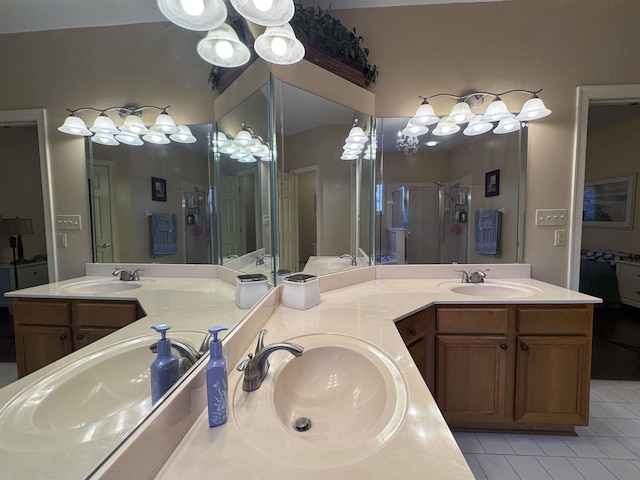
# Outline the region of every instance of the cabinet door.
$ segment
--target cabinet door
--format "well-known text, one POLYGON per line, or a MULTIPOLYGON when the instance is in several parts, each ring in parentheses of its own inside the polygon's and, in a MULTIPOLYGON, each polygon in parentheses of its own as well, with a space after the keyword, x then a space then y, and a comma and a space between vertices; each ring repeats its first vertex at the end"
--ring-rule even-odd
POLYGON ((506 361, 508 348, 505 336, 488 336, 438 335, 436 342, 437 356, 436 395, 437 403, 448 422, 501 422, 505 420, 506 361))
POLYGON ((590 372, 590 342, 588 336, 519 336, 517 340, 516 373, 515 420, 522 423, 586 425, 588 420, 588 411, 590 372))
POLYGON ((400 321, 396 322, 396 326, 416 366, 420 372, 423 378, 426 378, 427 356, 426 326, 427 322, 427 314, 423 311, 412 315, 400 321))
POLYGON ((136 302, 129 302, 107 301, 103 302, 95 301, 76 301, 73 306, 74 310, 72 322, 74 325, 108 327, 123 327, 137 320, 137 307, 136 302))
POLYGON ((16 354, 19 377, 29 374, 63 357, 72 352, 72 342, 69 327, 59 326, 26 326, 16 325, 15 330, 16 354))
POLYGON ((73 347, 74 351, 92 343, 118 330, 117 328, 101 328, 73 327, 73 347))

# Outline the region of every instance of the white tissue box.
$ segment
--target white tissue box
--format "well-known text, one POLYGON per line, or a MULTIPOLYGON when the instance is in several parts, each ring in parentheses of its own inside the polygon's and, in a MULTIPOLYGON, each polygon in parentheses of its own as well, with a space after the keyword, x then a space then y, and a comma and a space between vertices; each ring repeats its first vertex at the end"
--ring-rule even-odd
POLYGON ((284 278, 283 282, 282 305, 287 307, 301 310, 305 310, 317 305, 321 302, 321 298, 317 276, 305 274, 295 274, 284 278))
POLYGON ((266 276, 262 274, 237 275, 235 294, 235 302, 238 308, 245 309, 251 308, 267 293, 269 289, 266 276))

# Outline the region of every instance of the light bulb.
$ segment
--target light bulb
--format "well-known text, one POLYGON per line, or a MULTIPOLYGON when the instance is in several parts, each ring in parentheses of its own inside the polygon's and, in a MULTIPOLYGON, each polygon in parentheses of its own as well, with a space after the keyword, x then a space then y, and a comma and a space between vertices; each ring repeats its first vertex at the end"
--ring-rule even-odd
POLYGON ((265 12, 271 9, 273 5, 273 0, 253 0, 253 3, 256 8, 261 11, 265 12))
POLYGON ((225 40, 218 40, 215 45, 215 51, 218 56, 223 59, 227 59, 233 57, 233 46, 229 41, 225 40))
POLYGON ((274 37, 271 42, 271 48, 274 54, 278 56, 282 56, 286 53, 288 48, 286 42, 283 38, 279 37, 274 37))
POLYGON ((464 114, 458 114, 454 116, 454 120, 458 123, 464 122, 465 118, 466 118, 464 114))
POLYGON ((182 8, 187 15, 194 16, 199 16, 203 14, 205 7, 204 0, 180 0, 180 4, 182 8))
POLYGON ((475 132, 479 132, 482 131, 483 127, 484 126, 480 124, 476 124, 472 126, 472 127, 475 132))
POLYGON ((515 126, 513 123, 508 123, 504 125, 504 129, 507 131, 513 130, 515 126))
POLYGON ((442 133, 447 134, 450 132, 451 132, 451 127, 447 125, 443 125, 441 131, 442 129, 442 133))

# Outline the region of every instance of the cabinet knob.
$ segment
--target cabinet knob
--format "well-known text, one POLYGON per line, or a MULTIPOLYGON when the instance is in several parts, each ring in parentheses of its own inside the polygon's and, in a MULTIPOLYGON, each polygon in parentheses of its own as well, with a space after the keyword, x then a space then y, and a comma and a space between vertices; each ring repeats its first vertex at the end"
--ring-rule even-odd
POLYGON ((77 340, 82 340, 84 337, 84 335, 82 334, 78 334, 76 337, 77 340))
POLYGON ((415 336, 417 335, 417 331, 415 329, 411 329, 410 328, 409 333, 411 336, 415 336))
POLYGON ((503 350, 508 350, 508 345, 506 344, 501 344, 500 347, 503 350))
POLYGON ((67 338, 67 334, 62 334, 59 336, 59 340, 62 341, 66 340, 67 338))
POLYGON ((521 347, 522 350, 526 352, 527 351, 529 350, 529 346, 525 344, 524 343, 521 347))

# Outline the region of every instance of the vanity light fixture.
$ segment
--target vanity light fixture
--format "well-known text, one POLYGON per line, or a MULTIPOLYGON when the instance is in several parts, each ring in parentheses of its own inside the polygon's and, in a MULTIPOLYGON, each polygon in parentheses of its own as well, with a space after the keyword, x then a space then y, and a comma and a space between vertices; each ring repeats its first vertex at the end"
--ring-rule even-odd
MULTIPOLYGON (((226 23, 228 11, 223 0, 157 0, 158 7, 166 18, 177 25, 187 29, 199 31, 208 31, 208 35, 197 44, 198 54, 206 61, 214 65, 229 68, 242 66, 248 62, 251 57, 248 47, 241 42, 232 27, 226 23)), ((255 40, 254 47, 257 54, 269 62, 284 65, 296 63, 304 57, 305 51, 304 46, 296 37, 289 23, 295 13, 294 0, 230 0, 231 5, 243 18, 256 24, 266 27, 266 31, 255 40)))
POLYGON ((342 160, 356 160, 361 155, 362 155, 365 148, 365 144, 369 139, 362 128, 358 126, 358 120, 356 117, 343 146, 343 152, 340 158, 342 160))
POLYGON ((127 106, 115 106, 104 109, 99 109, 91 107, 84 107, 73 110, 67 109, 70 113, 63 125, 58 128, 60 132, 72 135, 91 137, 91 141, 98 144, 115 146, 121 143, 132 146, 144 145, 142 140, 156 144, 166 144, 170 142, 166 135, 170 135, 172 140, 179 143, 194 143, 196 139, 185 125, 177 126, 172 118, 166 111, 169 107, 145 106, 141 107, 127 106), (141 118, 142 110, 156 109, 161 111, 151 127, 147 128, 141 118), (100 113, 89 130, 85 123, 77 114, 84 111, 92 111, 100 113), (113 111, 118 112, 125 120, 121 126, 117 127, 112 119, 106 114, 113 111))
POLYGON ((231 158, 241 163, 255 163, 259 157, 263 161, 270 161, 271 151, 268 143, 249 126, 242 122, 241 129, 236 136, 235 139, 230 135, 220 131, 214 133, 212 144, 215 150, 221 154, 230 155, 231 158))

